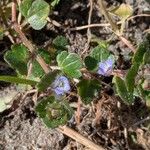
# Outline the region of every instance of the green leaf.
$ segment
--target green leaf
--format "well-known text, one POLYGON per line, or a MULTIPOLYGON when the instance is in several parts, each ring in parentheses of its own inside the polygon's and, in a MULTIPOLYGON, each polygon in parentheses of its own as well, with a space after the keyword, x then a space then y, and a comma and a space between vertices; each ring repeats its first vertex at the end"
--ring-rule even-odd
POLYGON ((57 59, 58 65, 64 73, 66 73, 69 77, 73 78, 77 78, 81 77, 82 73, 81 75, 80 69, 82 68, 82 63, 80 58, 77 54, 73 53, 69 53, 65 51, 61 52, 61 53, 57 55, 57 59))
POLYGON ((38 82, 31 80, 21 78, 17 77, 9 76, 0 76, 0 81, 11 82, 9 83, 23 84, 31 85, 35 86, 38 82))
POLYGON ((98 63, 96 59, 92 58, 91 56, 87 56, 84 61, 85 64, 88 70, 92 71, 96 69, 97 67, 97 63, 98 63))
POLYGON ((134 63, 128 71, 128 72, 126 76, 125 81, 128 92, 133 93, 134 91, 135 83, 135 79, 138 72, 139 66, 137 63, 134 63))
POLYGON ((69 45, 68 39, 67 39, 63 36, 58 36, 53 40, 53 44, 54 46, 57 50, 62 50, 60 51, 66 50, 66 46, 69 45))
POLYGON ((126 104, 131 104, 133 101, 133 93, 129 93, 127 90, 126 85, 124 81, 125 80, 123 80, 119 77, 115 76, 113 79, 113 81, 115 84, 116 90, 118 94, 121 98, 126 104))
MULTIPOLYGON (((35 60, 33 62, 32 72, 32 76, 35 77, 39 78, 45 74, 42 68, 39 63, 35 60)), ((51 60, 51 57, 49 52, 44 50, 45 49, 38 49, 37 54, 38 52, 38 56, 39 54, 44 60, 47 64, 50 64, 51 60)))
POLYGON ((52 97, 48 97, 44 99, 43 99, 37 104, 36 109, 35 109, 39 117, 42 118, 43 122, 45 123, 47 127, 51 128, 55 128, 59 126, 59 125, 63 125, 67 123, 68 119, 70 119, 72 116, 72 112, 73 112, 69 105, 67 104, 63 101, 59 101, 55 100, 55 98, 51 96, 52 97))
MULTIPOLYGON (((133 96, 135 95, 135 91, 136 91, 138 85, 136 85, 135 80, 136 76, 138 73, 139 67, 143 64, 147 64, 145 63, 149 62, 149 58, 148 54, 150 50, 150 36, 148 36, 139 46, 136 52, 133 57, 132 61, 132 65, 130 69, 129 69, 124 81, 118 77, 115 77, 115 82, 117 89, 117 91, 120 97, 125 101, 126 97, 128 97, 128 100, 127 100, 129 103, 133 101, 133 96), (129 93, 124 95, 122 94, 126 92, 124 91, 123 93, 122 90, 124 88, 120 88, 121 86, 125 88, 124 89, 129 93)), ((137 89, 141 92, 139 93, 142 93, 141 90, 142 89, 137 89)))
POLYGON ((45 75, 41 78, 41 80, 37 85, 37 87, 39 91, 43 91, 47 89, 49 86, 50 88, 50 86, 55 79, 58 74, 60 71, 53 71, 55 72, 51 72, 45 75))
POLYGON ((78 93, 82 99, 85 104, 86 104, 90 103, 95 96, 97 96, 100 90, 101 86, 100 82, 97 80, 96 79, 92 80, 90 80, 84 79, 80 81, 77 86, 78 93))
POLYGON ((97 67, 99 62, 107 60, 110 55, 110 54, 106 46, 104 45, 99 45, 93 49, 90 54, 90 58, 91 57, 97 61, 97 67))
POLYGON ((51 2, 51 6, 54 7, 57 5, 59 5, 57 4, 61 1, 59 0, 54 0, 51 2))
POLYGON ((96 71, 98 67, 98 63, 106 60, 110 57, 112 57, 110 53, 107 48, 108 47, 107 43, 101 42, 100 42, 98 46, 97 46, 90 52, 89 57, 88 55, 85 59, 85 64, 88 70, 92 71, 96 71))
POLYGON ((35 0, 32 4, 29 10, 28 11, 27 19, 30 24, 32 27, 33 28, 36 30, 40 30, 41 29, 46 25, 47 21, 48 20, 46 20, 49 14, 50 10, 49 4, 43 0, 35 0))
POLYGON ((118 16, 123 19, 126 19, 133 14, 133 8, 128 4, 122 3, 120 6, 115 8, 116 9, 111 10, 111 14, 112 13, 118 16))
POLYGON ((27 49, 24 45, 13 45, 11 48, 11 50, 6 52, 4 56, 5 61, 13 68, 17 70, 16 71, 22 75, 27 75, 27 64, 29 57, 29 53, 27 49))
POLYGON ((40 99, 40 103, 39 101, 38 104, 36 106, 35 110, 40 118, 44 118, 46 115, 46 107, 50 104, 55 101, 55 98, 53 97, 47 97, 49 98, 45 98, 41 100, 40 99))
POLYGON ((143 62, 143 57, 147 49, 147 45, 145 40, 144 42, 141 43, 138 48, 136 52, 133 57, 132 61, 133 65, 134 63, 138 63, 139 65, 140 66, 143 62))
POLYGON ((32 4, 33 0, 23 0, 21 4, 20 5, 20 10, 21 14, 25 17, 27 17, 28 13, 28 9, 29 10, 32 4))

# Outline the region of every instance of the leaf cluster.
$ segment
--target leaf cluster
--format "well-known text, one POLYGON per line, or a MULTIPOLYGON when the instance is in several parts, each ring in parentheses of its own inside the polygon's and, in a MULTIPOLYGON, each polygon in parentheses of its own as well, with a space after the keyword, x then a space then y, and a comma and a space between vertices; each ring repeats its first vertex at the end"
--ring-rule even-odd
POLYGON ((146 40, 141 43, 137 49, 137 50, 132 59, 132 63, 131 67, 128 71, 124 79, 122 79, 119 77, 115 76, 113 80, 113 81, 115 84, 117 93, 126 104, 130 104, 134 102, 134 94, 135 88, 136 88, 142 92, 141 85, 141 83, 136 83, 136 78, 138 74, 138 72, 141 66, 145 65, 145 64, 149 63, 149 58, 147 57, 150 52, 150 40, 148 36, 146 40), (148 59, 145 59, 146 58, 148 59))

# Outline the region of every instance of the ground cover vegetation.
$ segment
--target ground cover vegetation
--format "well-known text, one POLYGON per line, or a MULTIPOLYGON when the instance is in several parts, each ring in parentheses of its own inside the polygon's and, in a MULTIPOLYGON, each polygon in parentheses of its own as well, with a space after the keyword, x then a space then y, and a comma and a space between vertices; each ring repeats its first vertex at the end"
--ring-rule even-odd
POLYGON ((0 3, 0 60, 0 85, 1 89, 0 98, 0 134, 0 149, 46 149, 86 149, 97 150, 110 149, 112 150, 133 149, 150 150, 150 39, 149 19, 150 15, 150 5, 149 1, 120 1, 90 0, 84 1, 64 0, 2 0, 0 3), (27 133, 25 125, 30 129, 27 133), (17 135, 21 139, 18 143, 17 135), (33 136, 39 131, 39 135, 33 136), (29 142, 33 138, 34 143, 29 142), (13 141, 10 137, 14 137, 13 141), (45 142, 41 141, 45 138, 45 142))

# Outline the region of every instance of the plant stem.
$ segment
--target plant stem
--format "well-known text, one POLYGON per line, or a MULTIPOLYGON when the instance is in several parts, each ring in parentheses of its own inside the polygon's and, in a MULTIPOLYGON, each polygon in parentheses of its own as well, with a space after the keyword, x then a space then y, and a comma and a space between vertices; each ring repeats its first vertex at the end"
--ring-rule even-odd
MULTIPOLYGON (((16 16, 16 0, 14 0, 12 3, 12 21, 14 30, 18 33, 21 39, 24 44, 34 56, 36 53, 36 49, 33 45, 27 38, 23 32, 22 33, 20 25, 17 23, 16 16)), ((40 64, 44 71, 46 73, 50 72, 50 69, 43 59, 40 55, 37 55, 36 58, 37 62, 40 64)))
POLYGON ((115 22, 114 23, 112 19, 109 14, 109 13, 106 9, 105 4, 104 6, 103 0, 98 0, 98 2, 100 9, 99 9, 103 14, 106 19, 110 24, 111 25, 113 30, 115 31, 113 32, 118 32, 118 30, 119 32, 118 27, 115 22))

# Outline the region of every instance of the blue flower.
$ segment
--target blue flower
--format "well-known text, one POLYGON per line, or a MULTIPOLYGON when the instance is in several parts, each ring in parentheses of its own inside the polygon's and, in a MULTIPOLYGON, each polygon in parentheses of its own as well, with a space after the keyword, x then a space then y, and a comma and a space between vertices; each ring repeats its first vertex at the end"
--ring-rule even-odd
POLYGON ((71 88, 70 89, 70 84, 68 79, 64 76, 57 76, 53 83, 52 82, 52 86, 51 86, 53 91, 57 94, 55 95, 64 95, 64 94, 69 92, 71 88))
POLYGON ((113 70, 113 67, 114 61, 111 57, 106 60, 101 62, 99 62, 98 74, 105 76, 110 76, 113 70))

